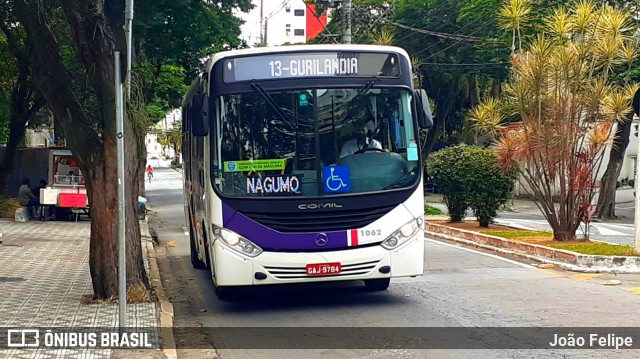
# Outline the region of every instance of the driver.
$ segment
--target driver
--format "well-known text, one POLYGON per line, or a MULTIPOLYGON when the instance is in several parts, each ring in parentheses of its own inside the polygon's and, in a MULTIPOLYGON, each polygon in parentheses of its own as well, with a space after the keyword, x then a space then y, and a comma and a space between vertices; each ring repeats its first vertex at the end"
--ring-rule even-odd
POLYGON ((356 137, 348 141, 344 144, 341 150, 339 158, 343 158, 347 156, 351 155, 359 151, 369 148, 374 148, 382 150, 382 144, 378 141, 372 138, 373 131, 375 128, 373 121, 368 121, 364 126, 360 127, 354 127, 359 130, 353 134, 356 137))

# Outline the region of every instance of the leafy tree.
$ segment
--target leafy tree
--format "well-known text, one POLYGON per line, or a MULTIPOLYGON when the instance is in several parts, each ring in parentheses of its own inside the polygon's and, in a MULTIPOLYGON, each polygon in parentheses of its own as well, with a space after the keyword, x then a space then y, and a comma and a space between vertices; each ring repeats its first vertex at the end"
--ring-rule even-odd
POLYGON ((6 143, 6 149, 0 161, 0 193, 6 192, 6 180, 13 166, 14 159, 17 149, 23 138, 28 125, 32 127, 37 127, 37 114, 45 105, 44 99, 35 88, 28 55, 30 48, 25 39, 24 29, 17 22, 11 2, 2 2, 0 8, 0 98, 0 143, 6 143))
POLYGON ((508 201, 512 193, 516 179, 515 172, 511 172, 505 173, 501 170, 498 158, 493 150, 469 146, 464 148, 461 154, 461 158, 459 162, 462 166, 458 169, 464 177, 464 190, 466 201, 473 211, 481 227, 488 227, 489 225, 497 215, 497 210, 508 201))
POLYGON ((202 59, 210 54, 239 47, 243 45, 239 37, 241 20, 233 15, 234 11, 249 11, 253 6, 250 0, 144 0, 136 2, 136 19, 134 23, 134 33, 136 37, 135 47, 139 59, 150 61, 159 73, 162 65, 168 64, 181 66, 189 77, 194 76, 200 68, 202 59))
MULTIPOLYGON (((118 228, 115 216, 117 186, 115 149, 117 141, 115 123, 114 49, 124 50, 123 21, 124 4, 113 1, 104 2, 97 0, 76 1, 70 0, 44 6, 40 0, 27 2, 16 0, 14 4, 17 16, 26 31, 26 42, 31 49, 29 56, 36 87, 49 104, 56 119, 56 127, 61 129, 87 181, 88 198, 92 213, 89 261, 94 293, 99 298, 115 297, 118 293, 117 266, 117 249, 118 228), (85 82, 77 82, 74 76, 84 77, 85 82)), ((125 160, 130 170, 126 172, 125 188, 128 200, 126 204, 127 270, 127 285, 148 286, 142 259, 139 225, 136 219, 136 202, 139 191, 138 182, 134 180, 138 175, 139 146, 134 131, 135 125, 128 115, 125 121, 125 160)))
POLYGON ((543 30, 536 37, 525 41, 527 51, 514 57, 513 75, 502 98, 521 119, 516 136, 502 137, 495 148, 504 169, 517 171, 535 197, 535 201, 554 231, 554 239, 561 241, 575 239, 575 232, 586 215, 595 192, 596 178, 615 122, 626 117, 630 110, 630 98, 624 88, 616 84, 614 78, 616 67, 629 61, 628 14, 608 6, 601 7, 590 1, 584 1, 567 8, 559 7, 553 10, 553 14, 545 17, 543 30), (559 204, 553 203, 557 194, 559 204))
POLYGON ((507 78, 507 67, 503 59, 507 56, 506 36, 499 37, 498 23, 495 17, 500 5, 499 0, 454 0, 434 1, 403 0, 396 3, 393 18, 395 26, 395 44, 405 48, 414 58, 419 58, 420 68, 423 78, 422 85, 438 106, 439 114, 428 134, 423 152, 426 156, 443 135, 447 136, 462 132, 464 114, 467 109, 476 105, 484 94, 498 95, 500 91, 500 83, 507 78))
POLYGON ((170 110, 179 107, 183 97, 186 92, 188 87, 185 83, 187 76, 185 69, 178 65, 167 64, 161 65, 158 73, 153 65, 149 60, 145 60, 135 66, 135 71, 141 77, 142 85, 145 90, 145 99, 147 103, 147 109, 151 122, 156 123, 163 119, 170 110))
MULTIPOLYGON (((90 267, 94 293, 99 299, 117 296, 117 222, 115 216, 117 186, 115 149, 117 140, 115 122, 114 49, 125 53, 123 26, 124 1, 106 0, 63 0, 59 2, 14 0, 16 15, 26 32, 25 42, 30 49, 28 58, 36 89, 45 98, 55 117, 56 127, 61 129, 85 176, 92 213, 90 254, 90 267)), ((250 6, 248 0, 226 0, 214 2, 207 0, 155 1, 136 1, 136 49, 138 59, 151 61, 156 79, 147 88, 154 89, 159 83, 162 96, 156 96, 159 111, 163 109, 164 101, 171 105, 180 89, 173 89, 177 70, 170 66, 181 66, 187 76, 194 73, 203 55, 238 44, 239 20, 232 15, 238 7, 245 9, 250 6), (164 72, 168 77, 159 76, 164 72)), ((127 286, 148 286, 143 267, 139 227, 135 212, 140 179, 143 174, 144 160, 142 140, 144 131, 138 118, 146 113, 140 110, 139 101, 132 100, 128 105, 128 114, 125 120, 125 161, 127 167, 125 185, 128 200, 126 204, 127 270, 127 286)))
POLYGON ((6 144, 9 135, 10 111, 10 95, 7 89, 10 85, 8 79, 13 78, 14 67, 8 52, 6 41, 3 36, 0 36, 0 57, 3 57, 0 60, 0 145, 6 144))
POLYGON ((438 151, 432 154, 428 159, 428 166, 430 174, 442 195, 447 207, 448 213, 452 222, 459 222, 464 219, 468 206, 467 198, 465 195, 465 190, 466 186, 463 172, 464 166, 462 159, 464 150, 464 146, 453 146, 438 151))
POLYGON ((472 209, 479 222, 480 226, 487 227, 497 215, 497 210, 509 199, 512 192, 515 180, 514 172, 504 173, 500 167, 498 158, 493 150, 469 146, 460 145, 450 147, 434 152, 428 160, 431 175, 443 196, 452 222, 458 222, 463 220, 468 207, 472 209))
POLYGON ((491 144, 497 138, 498 138, 502 130, 504 129, 505 117, 502 110, 500 101, 490 96, 468 112, 468 119, 470 122, 475 134, 475 144, 480 146, 480 137, 484 136, 484 137, 489 139, 491 144))
POLYGON ((172 145, 175 153, 180 154, 182 146, 182 128, 181 123, 174 123, 172 130, 168 135, 168 139, 172 145))
POLYGON ((145 90, 145 101, 149 104, 147 108, 152 122, 158 122, 172 109, 179 107, 181 99, 193 77, 200 69, 204 57, 216 52, 246 46, 239 38, 241 20, 233 15, 234 10, 249 11, 253 6, 250 0, 225 0, 221 1, 201 0, 136 0, 136 18, 134 22, 134 44, 138 62, 135 68, 142 80, 145 90))
MULTIPOLYGON (((596 215, 601 218, 615 218, 615 204, 616 184, 622 168, 626 150, 629 143, 631 131, 633 114, 631 112, 617 123, 606 170, 602 176, 600 182, 599 195, 596 210, 596 215)), ((633 63, 628 61, 626 70, 618 74, 617 79, 617 83, 629 86, 629 91, 633 91, 636 83, 640 83, 640 62, 636 55, 636 59, 633 63)), ((635 1, 623 1, 611 1, 610 3, 631 14, 637 14, 640 10, 640 4, 635 1)), ((636 30, 635 38, 636 37, 635 45, 636 49, 640 38, 640 18, 636 17, 631 17, 630 21, 632 25, 636 30)), ((633 50, 633 47, 628 47, 627 50, 633 50)))

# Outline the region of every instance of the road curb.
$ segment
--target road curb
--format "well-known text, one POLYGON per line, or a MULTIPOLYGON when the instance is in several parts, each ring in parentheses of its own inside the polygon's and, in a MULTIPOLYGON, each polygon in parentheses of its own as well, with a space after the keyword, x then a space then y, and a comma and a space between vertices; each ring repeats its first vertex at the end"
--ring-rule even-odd
MULTIPOLYGON (((547 264, 552 264, 556 267, 575 272, 590 273, 640 274, 640 267, 621 267, 615 268, 599 266, 590 266, 574 264, 530 254, 485 243, 481 243, 477 242, 473 235, 469 238, 461 238, 451 233, 447 234, 428 230, 424 230, 424 234, 436 239, 451 241, 466 246, 484 249, 500 254, 526 259, 537 262, 547 264)), ((577 261, 581 264, 597 257, 605 257, 603 256, 577 255, 572 252, 558 250, 564 254, 568 253, 577 257, 582 257, 586 259, 577 261)), ((469 231, 459 230, 447 227, 451 232, 460 231, 473 234, 479 233, 469 231)), ((493 239, 504 240, 503 238, 480 235, 483 237, 490 237, 493 239)), ((611 256, 611 258, 631 258, 638 260, 636 257, 617 257, 611 256)), ((546 247, 536 246, 546 249, 546 247)))
POLYGON ((169 301, 164 290, 161 279, 154 246, 150 234, 148 223, 141 223, 141 233, 144 226, 149 238, 145 242, 149 259, 149 279, 158 299, 160 312, 159 323, 160 321, 159 336, 162 346, 162 351, 165 357, 169 359, 177 359, 177 351, 174 337, 173 336, 173 329, 174 312, 172 304, 169 301))

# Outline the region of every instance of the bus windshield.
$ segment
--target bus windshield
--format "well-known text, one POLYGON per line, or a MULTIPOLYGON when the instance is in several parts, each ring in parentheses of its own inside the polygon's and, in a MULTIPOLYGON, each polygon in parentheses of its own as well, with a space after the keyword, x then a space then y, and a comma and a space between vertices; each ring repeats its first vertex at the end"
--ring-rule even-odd
POLYGON ((312 197, 383 191, 414 186, 419 179, 420 168, 417 135, 412 116, 411 91, 395 88, 372 88, 373 81, 361 88, 288 90, 267 92, 259 85, 255 86, 255 92, 221 96, 215 99, 215 129, 211 144, 213 181, 223 195, 234 197, 258 197, 281 196, 312 197))

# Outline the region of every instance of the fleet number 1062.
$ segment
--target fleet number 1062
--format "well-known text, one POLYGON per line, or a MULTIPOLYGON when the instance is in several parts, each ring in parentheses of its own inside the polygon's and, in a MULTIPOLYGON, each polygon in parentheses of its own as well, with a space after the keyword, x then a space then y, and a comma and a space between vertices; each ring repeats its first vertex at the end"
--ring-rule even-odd
POLYGON ((380 236, 381 234, 381 230, 377 229, 379 230, 360 230, 360 235, 363 236, 380 236))

